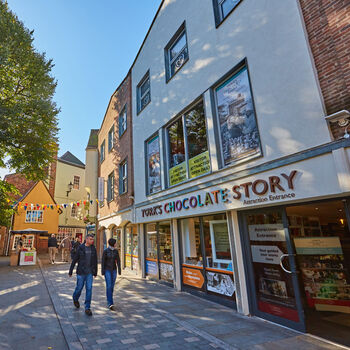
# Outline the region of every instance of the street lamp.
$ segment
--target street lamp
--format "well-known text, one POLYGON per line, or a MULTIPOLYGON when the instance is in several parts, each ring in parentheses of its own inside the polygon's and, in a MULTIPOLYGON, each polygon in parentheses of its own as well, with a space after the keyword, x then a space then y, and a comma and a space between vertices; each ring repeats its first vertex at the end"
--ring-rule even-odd
POLYGON ((71 181, 69 181, 71 182, 67 185, 68 189, 66 192, 66 196, 68 197, 69 193, 72 191, 73 185, 71 181))

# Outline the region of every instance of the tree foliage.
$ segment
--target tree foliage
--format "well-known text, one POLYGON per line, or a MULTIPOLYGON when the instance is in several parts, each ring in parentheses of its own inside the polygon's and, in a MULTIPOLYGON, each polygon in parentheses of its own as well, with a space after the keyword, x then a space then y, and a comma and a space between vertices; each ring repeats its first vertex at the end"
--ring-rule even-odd
MULTIPOLYGON (((53 66, 52 60, 46 59, 45 54, 37 52, 33 45, 33 32, 27 29, 14 13, 10 11, 7 4, 4 0, 0 0, 0 167, 7 166, 19 173, 25 175, 27 179, 37 180, 46 178, 49 164, 53 161, 57 151, 57 135, 58 131, 57 120, 58 109, 52 98, 55 92, 56 82, 50 73, 53 66)), ((4 199, 1 195, 11 189, 6 185, 0 184, 0 202, 4 199)))

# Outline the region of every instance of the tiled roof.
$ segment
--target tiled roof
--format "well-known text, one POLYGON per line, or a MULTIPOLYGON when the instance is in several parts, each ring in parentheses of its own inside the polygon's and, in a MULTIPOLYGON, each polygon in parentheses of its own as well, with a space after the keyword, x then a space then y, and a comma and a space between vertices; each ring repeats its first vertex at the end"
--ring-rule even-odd
POLYGON ((76 157, 71 153, 68 150, 65 154, 58 158, 58 160, 63 162, 66 163, 80 167, 81 167, 85 168, 85 164, 83 163, 76 157))

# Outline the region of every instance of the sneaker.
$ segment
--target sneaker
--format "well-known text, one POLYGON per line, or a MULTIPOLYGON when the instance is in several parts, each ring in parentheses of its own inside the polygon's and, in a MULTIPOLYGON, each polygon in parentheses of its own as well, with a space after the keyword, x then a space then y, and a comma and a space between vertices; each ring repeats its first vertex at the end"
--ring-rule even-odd
POLYGON ((110 305, 108 308, 112 311, 115 311, 116 310, 114 305, 110 305))
POLYGON ((90 309, 86 309, 85 312, 86 315, 88 316, 92 316, 92 313, 90 309))
POLYGON ((79 301, 77 301, 73 300, 73 303, 76 308, 80 308, 80 304, 79 301))

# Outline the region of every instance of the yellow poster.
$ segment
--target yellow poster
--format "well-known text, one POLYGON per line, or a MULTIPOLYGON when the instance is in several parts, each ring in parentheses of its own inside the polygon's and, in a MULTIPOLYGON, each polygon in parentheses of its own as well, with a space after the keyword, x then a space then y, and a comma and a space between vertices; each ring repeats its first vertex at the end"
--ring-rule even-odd
POLYGON ((210 170, 210 166, 209 153, 210 152, 206 151, 190 159, 189 160, 189 174, 190 178, 192 178, 208 173, 210 170))
POLYGON ((186 180, 187 175, 186 174, 186 162, 184 162, 174 167, 169 170, 170 186, 183 182, 185 180, 186 180))

